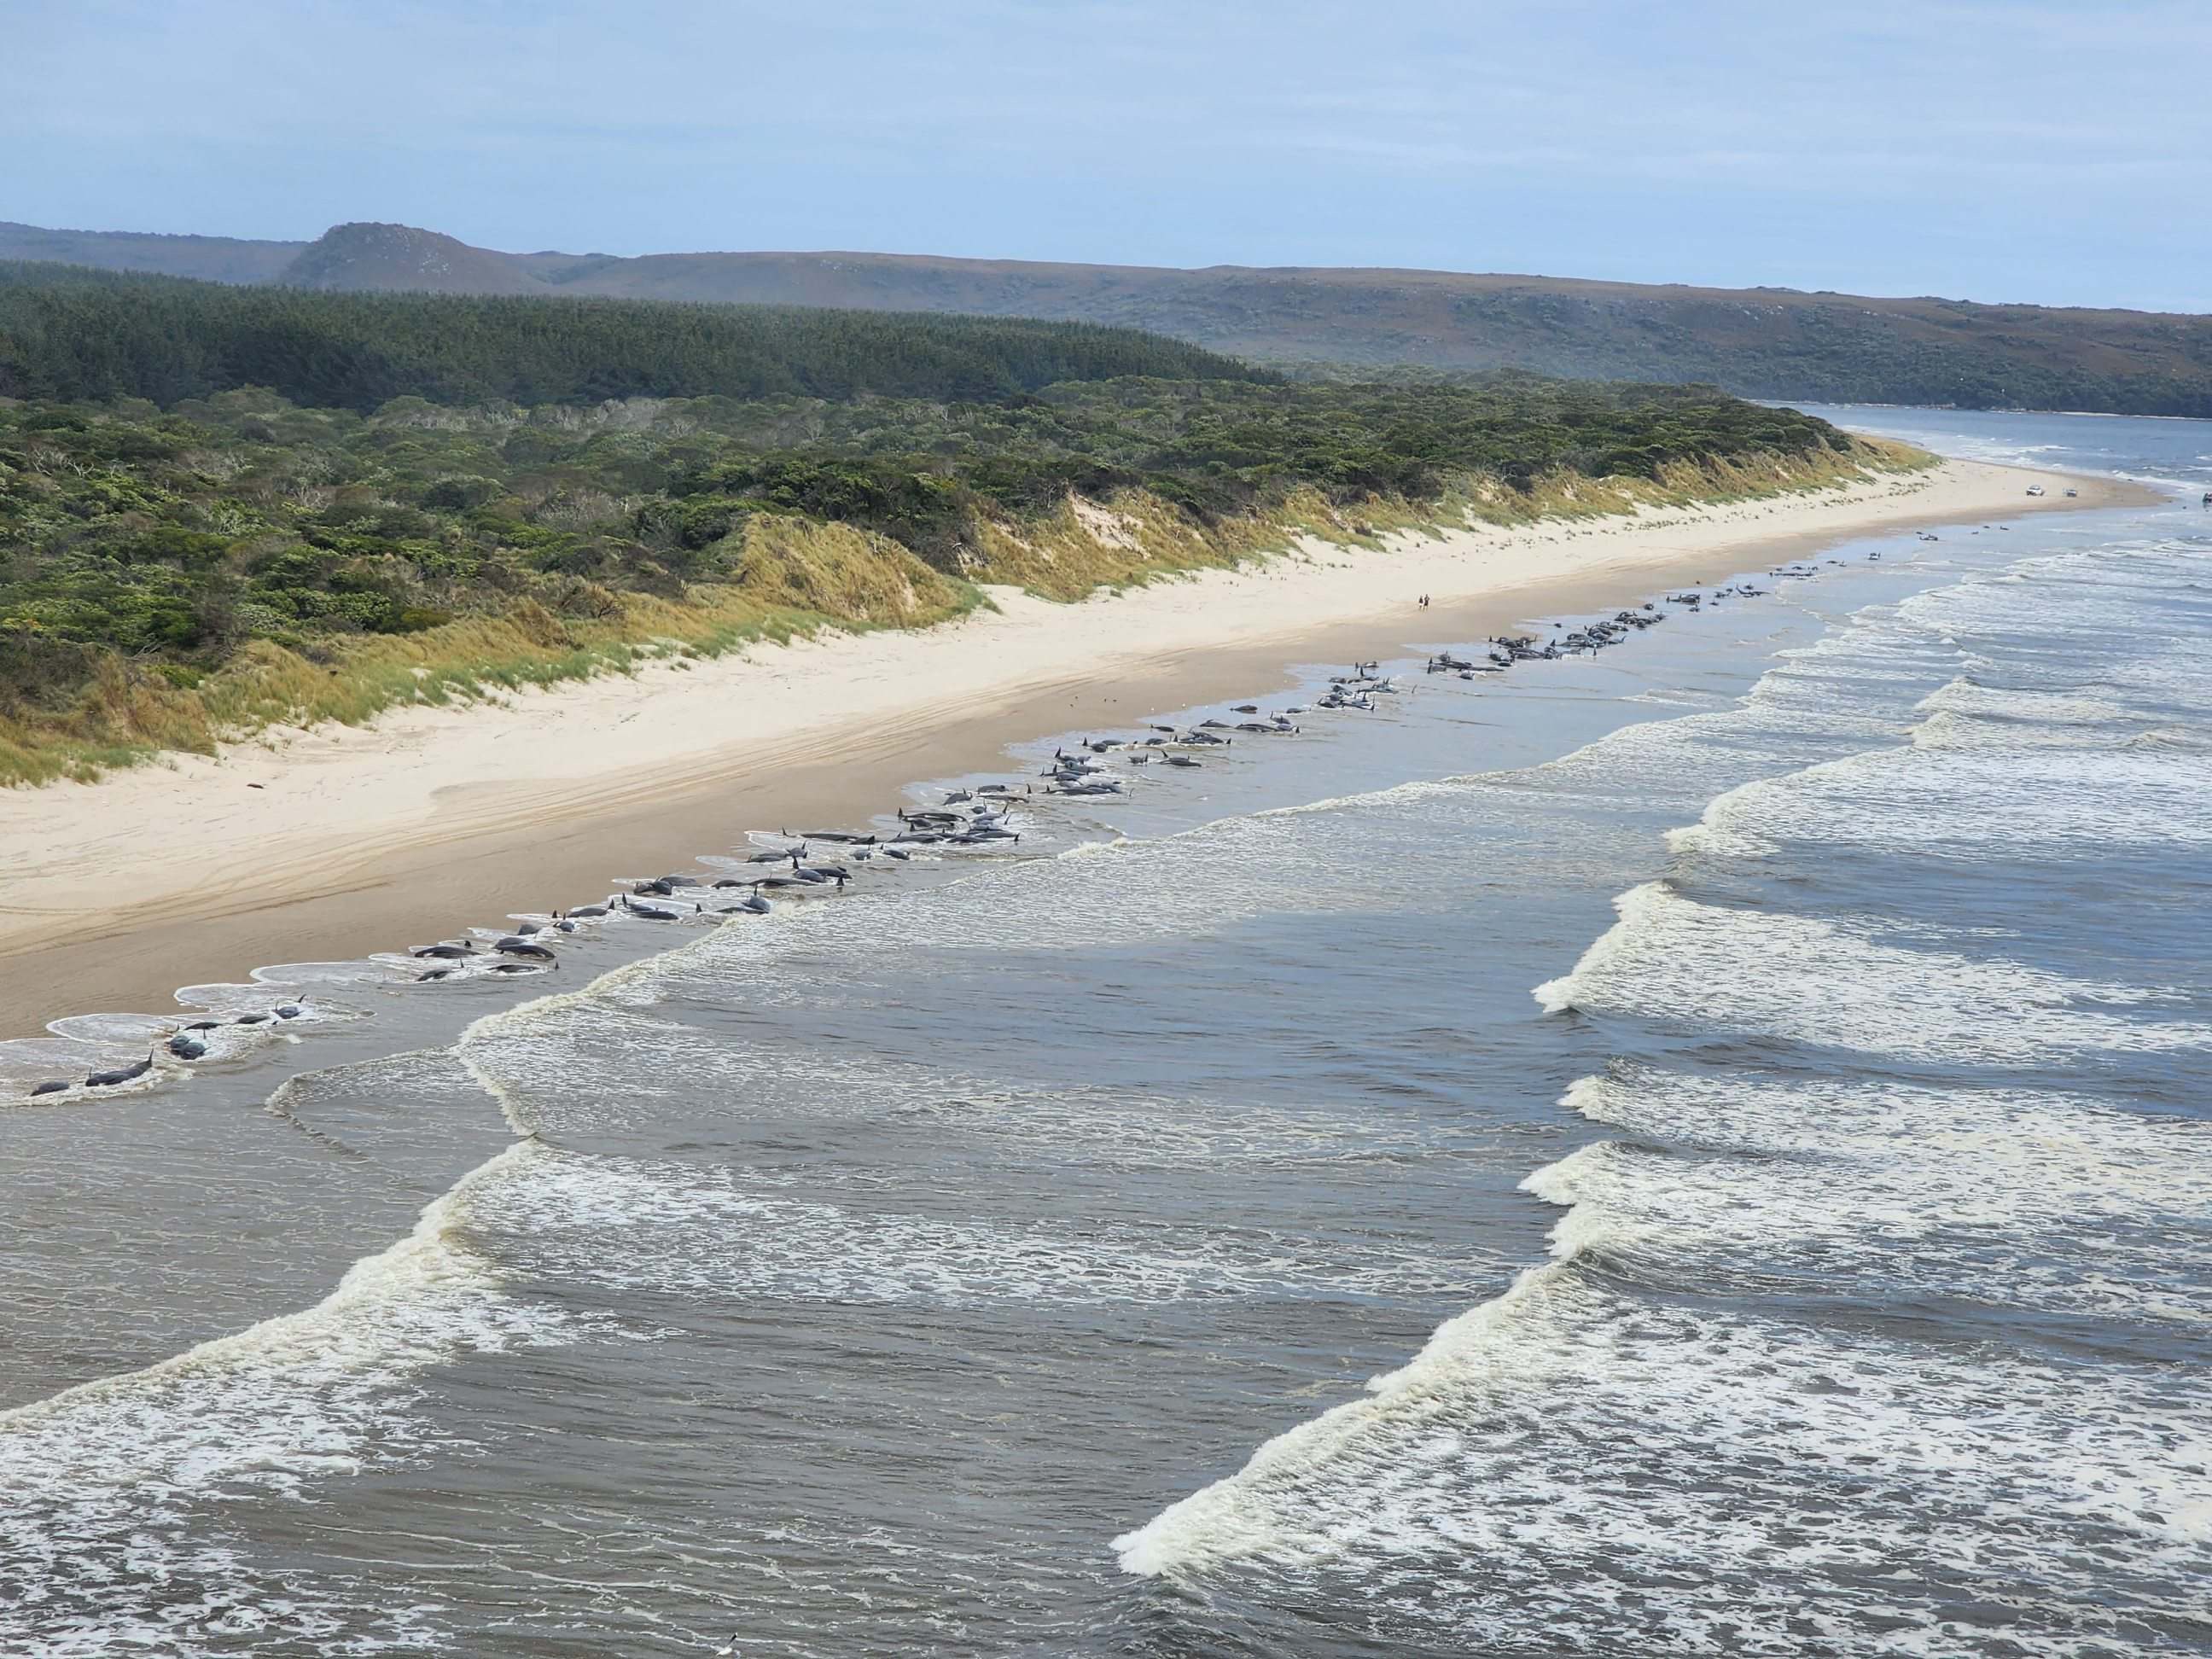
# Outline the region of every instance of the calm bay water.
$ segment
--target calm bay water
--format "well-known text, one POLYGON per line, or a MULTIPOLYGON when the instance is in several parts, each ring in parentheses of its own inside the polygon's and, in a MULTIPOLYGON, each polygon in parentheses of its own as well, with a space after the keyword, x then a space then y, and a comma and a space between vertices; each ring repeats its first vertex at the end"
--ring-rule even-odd
MULTIPOLYGON (((321 1012, 281 1030, 234 1033, 194 1075, 103 1097, 1 1109, 0 1650, 11 1653, 659 1655, 2130 1654, 2212 1650, 2212 519, 2189 507, 2101 513, 1845 545, 1812 578, 1669 621, 1611 652, 1470 684, 1413 672, 1376 713, 1321 714, 1109 799, 1035 808, 1018 849, 865 872, 850 894, 711 928, 619 921, 564 943, 557 976, 416 987, 392 964, 297 964, 194 1000, 241 1008, 304 987, 321 1012)), ((2212 485, 2212 428, 2193 423, 1852 410, 1840 416, 1954 452, 2212 485)), ((0 1054, 11 1080, 128 1048, 140 1025, 92 1018, 0 1054)))

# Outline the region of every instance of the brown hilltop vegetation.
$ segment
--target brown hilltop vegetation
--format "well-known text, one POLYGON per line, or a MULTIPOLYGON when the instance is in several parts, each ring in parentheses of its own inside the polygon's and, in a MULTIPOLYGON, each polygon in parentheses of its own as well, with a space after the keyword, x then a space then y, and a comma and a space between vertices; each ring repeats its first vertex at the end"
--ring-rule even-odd
POLYGON ((337 227, 302 248, 273 279, 289 286, 344 292, 398 291, 481 295, 543 293, 546 285, 512 256, 471 246, 447 235, 399 225, 356 223, 337 227))
POLYGON ((1261 362, 1369 369, 1405 364, 1447 373, 1511 368, 1581 377, 1705 382, 1753 397, 2212 416, 2212 317, 1958 301, 1384 269, 1220 266, 1188 270, 858 252, 703 252, 629 256, 487 251, 430 231, 395 225, 342 224, 309 245, 53 231, 0 224, 0 256, 336 290, 562 295, 1035 317, 1138 326, 1261 362))

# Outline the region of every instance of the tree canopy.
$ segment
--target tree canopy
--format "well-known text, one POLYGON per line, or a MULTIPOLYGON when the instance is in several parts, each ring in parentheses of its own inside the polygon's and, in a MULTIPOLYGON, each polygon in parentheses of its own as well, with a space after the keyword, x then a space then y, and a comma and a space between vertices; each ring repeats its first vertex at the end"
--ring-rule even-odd
POLYGON ((215 283, 30 263, 0 263, 0 396, 75 402, 141 397, 161 406, 246 386, 264 386, 298 404, 370 413, 395 398, 412 396, 439 404, 586 403, 633 397, 896 397, 985 403, 1023 395, 1057 382, 1127 375, 1258 381, 1272 375, 1194 346, 1130 329, 1068 322, 604 299, 331 293, 215 283))
MULTIPOLYGON (((1820 420, 1694 386, 1592 384, 1509 373, 1468 382, 1285 383, 1192 347, 1116 328, 941 317, 528 299, 304 294, 143 278, 0 270, 0 777, 52 775, 47 756, 129 750, 149 740, 145 710, 234 684, 226 669, 280 659, 337 689, 372 659, 386 678, 344 703, 317 692, 300 706, 371 711, 416 684, 392 665, 419 647, 465 677, 492 636, 552 664, 665 632, 679 613, 875 626, 948 614, 975 581, 1014 580, 1059 595, 1282 543, 1318 513, 1328 534, 1446 516, 1563 476, 1657 480, 1682 466, 1826 477, 1861 459, 1852 440, 1820 420), (1146 514, 1146 549, 1116 553, 1068 530, 1075 496, 1146 514), (820 559, 800 580, 786 556, 804 542, 820 559)), ((198 702, 151 741, 206 743, 220 718, 198 702)))
POLYGON ((611 589, 667 592, 726 575, 736 532, 757 514, 791 515, 879 532, 948 574, 973 569, 985 520, 1015 523, 1082 495, 1142 490, 1203 524, 1272 511, 1300 489, 1337 501, 1434 502, 1473 477, 1519 488, 1551 471, 1650 477, 1671 464, 1848 450, 1850 441, 1820 420, 1690 387, 1601 386, 1509 375, 1472 386, 1282 385, 1136 378, 1061 384, 1006 402, 781 397, 453 409, 408 396, 372 414, 301 407, 266 390, 229 392, 175 404, 0 404, 0 704, 47 696, 89 672, 89 654, 110 650, 212 667, 250 637, 301 646, 349 634, 411 631, 587 580, 611 589))

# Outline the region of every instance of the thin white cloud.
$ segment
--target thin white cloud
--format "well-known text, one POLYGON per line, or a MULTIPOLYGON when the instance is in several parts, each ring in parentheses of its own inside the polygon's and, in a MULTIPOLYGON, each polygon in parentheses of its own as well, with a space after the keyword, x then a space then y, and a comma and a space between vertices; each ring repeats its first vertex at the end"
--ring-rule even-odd
POLYGON ((2212 237, 2189 208, 2212 188, 2212 106, 2193 68, 2212 47, 2212 6, 2203 0, 1856 0, 1848 7, 1782 7, 1765 0, 1390 0, 1351 8, 1332 0, 401 0, 372 8, 325 0, 85 0, 18 7, 0 51, 0 139, 11 160, 0 216, 86 224, 300 234, 344 216, 401 216, 517 246, 902 246, 1139 261, 1464 264, 1746 283, 1825 273, 1829 286, 2212 301, 2212 237))

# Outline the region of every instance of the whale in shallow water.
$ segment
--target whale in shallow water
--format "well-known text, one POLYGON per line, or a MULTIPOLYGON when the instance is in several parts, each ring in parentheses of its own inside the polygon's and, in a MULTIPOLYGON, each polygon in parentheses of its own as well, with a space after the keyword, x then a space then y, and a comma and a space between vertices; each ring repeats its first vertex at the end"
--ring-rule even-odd
POLYGON ((84 1080, 86 1086, 94 1087, 112 1086, 135 1080, 150 1071, 154 1064, 153 1052, 150 1048, 146 1057, 129 1066, 91 1073, 84 1080))

